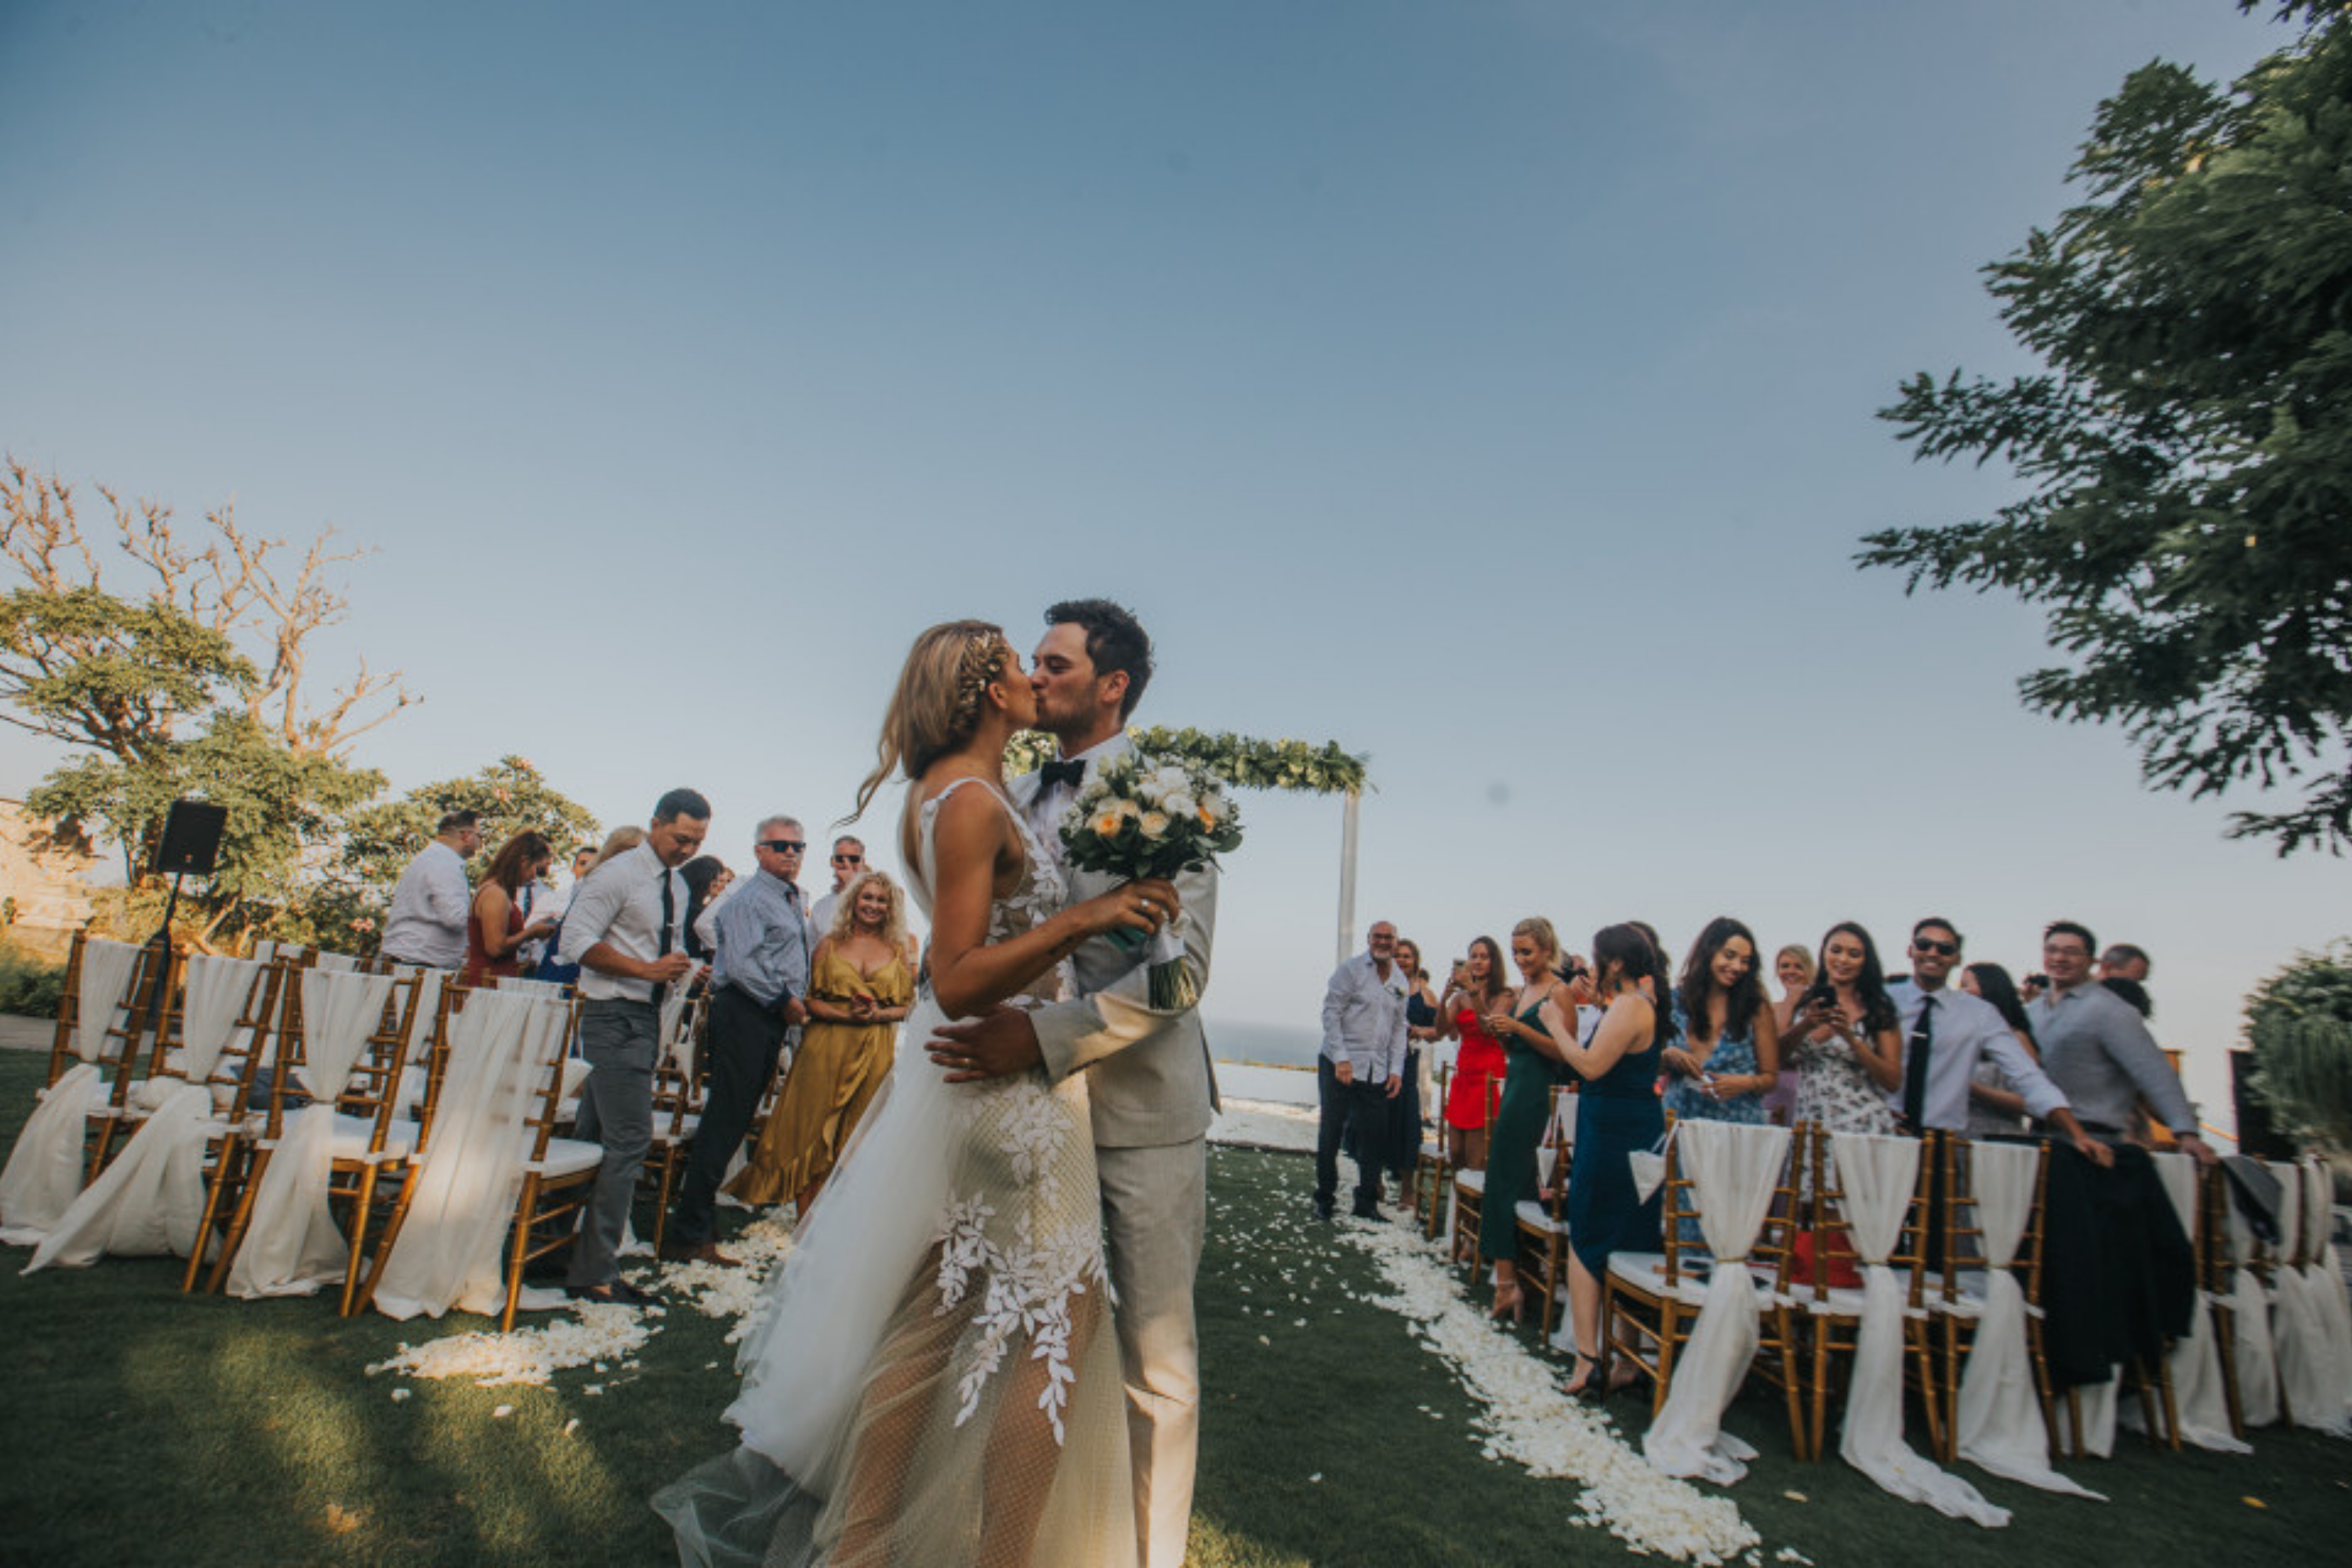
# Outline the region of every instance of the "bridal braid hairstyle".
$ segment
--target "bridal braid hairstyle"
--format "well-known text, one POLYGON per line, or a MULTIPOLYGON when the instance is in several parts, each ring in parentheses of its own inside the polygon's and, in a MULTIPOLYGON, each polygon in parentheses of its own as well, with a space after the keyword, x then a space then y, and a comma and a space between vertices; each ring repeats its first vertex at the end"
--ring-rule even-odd
POLYGON ((913 778, 975 733, 988 689, 1014 661, 1013 652, 1000 626, 983 621, 965 620, 937 625, 919 635, 908 655, 880 729, 877 765, 860 784, 849 822, 863 815, 877 789, 897 771, 913 778))

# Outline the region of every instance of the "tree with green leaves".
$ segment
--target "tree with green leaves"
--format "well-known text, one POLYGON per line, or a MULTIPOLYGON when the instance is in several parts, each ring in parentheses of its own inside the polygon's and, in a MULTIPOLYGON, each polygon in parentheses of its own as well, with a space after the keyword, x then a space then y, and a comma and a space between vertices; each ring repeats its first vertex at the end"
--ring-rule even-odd
POLYGON ((2324 952, 2305 953, 2258 985, 2246 1000, 2245 1033, 2255 1061, 2254 1089, 2285 1127, 2321 1142, 2339 1155, 2352 1155, 2352 944, 2339 943, 2324 952))
POLYGON ((1917 374, 1883 413, 1918 458, 2006 463, 2030 488, 1989 519, 1871 533, 1858 563, 1906 573, 1906 591, 1962 585, 2046 607, 2048 641, 2068 662, 2032 672, 2020 684, 2027 706, 2060 719, 2118 723, 2138 745, 2147 783, 2206 798, 2244 785, 2301 792, 2282 809, 2236 812, 2231 834, 2340 854, 2352 839, 2352 6, 2320 0, 2280 6, 2301 34, 2225 89, 2160 60, 2134 72, 2100 110, 2070 175, 2087 198, 1985 271, 2003 322, 2044 368, 2007 381, 1917 374))

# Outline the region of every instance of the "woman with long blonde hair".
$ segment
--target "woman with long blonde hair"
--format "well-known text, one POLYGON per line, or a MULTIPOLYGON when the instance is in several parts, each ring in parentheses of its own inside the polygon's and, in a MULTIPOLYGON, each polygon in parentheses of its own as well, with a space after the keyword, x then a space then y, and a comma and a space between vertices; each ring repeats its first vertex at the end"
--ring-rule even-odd
POLYGON ((1035 698, 1017 656, 994 625, 964 620, 930 628, 911 650, 882 727, 877 766, 857 792, 860 813, 895 772, 912 781, 898 833, 912 889, 931 919, 929 956, 888 1084, 777 1273, 760 1330, 745 1349, 743 1390, 727 1415, 743 1429, 742 1446, 656 1496, 688 1563, 1131 1565, 1137 1552, 1124 1385, 1108 1314, 1098 1186, 1084 1075, 1050 1084, 1040 1068, 976 1083, 951 1082, 926 1059, 932 1031, 944 1022, 1059 993, 1057 966, 1082 941, 1117 930, 1152 932, 1178 909, 1173 887, 1150 879, 1069 905, 1058 872, 1005 796, 1004 744, 1035 720, 1035 698))
POLYGON ((804 1217, 889 1073, 898 1028, 911 1011, 916 982, 903 948, 905 923, 903 893, 886 873, 869 868, 845 888, 834 912, 831 930, 819 940, 812 959, 809 990, 803 1000, 810 1016, 776 1104, 743 1171, 728 1186, 729 1193, 756 1206, 793 1198, 804 1217))

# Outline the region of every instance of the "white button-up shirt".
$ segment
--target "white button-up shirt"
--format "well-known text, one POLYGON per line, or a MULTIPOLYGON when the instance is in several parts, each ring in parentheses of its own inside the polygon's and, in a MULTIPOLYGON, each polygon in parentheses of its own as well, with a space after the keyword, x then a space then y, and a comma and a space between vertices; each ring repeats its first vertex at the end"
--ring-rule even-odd
POLYGON ((463 857, 437 837, 412 860, 397 883, 387 916, 381 949, 399 961, 441 968, 458 968, 466 960, 467 922, 472 894, 465 875, 463 857))
MULTIPOLYGON (((684 880, 675 869, 665 867, 650 847, 642 843, 599 867, 579 886, 564 921, 558 956, 563 963, 580 963, 586 951, 602 942, 624 955, 649 963, 661 957, 662 881, 671 881, 671 930, 668 951, 684 952, 682 925, 688 895, 684 880)), ((590 1000, 651 1001, 652 983, 583 967, 578 984, 581 994, 590 1000)))
POLYGON ((1334 1063, 1349 1062, 1355 1081, 1378 1084, 1402 1069, 1407 1049, 1407 982, 1401 964, 1391 961, 1385 979, 1369 952, 1342 963, 1332 974, 1322 1008, 1322 1057, 1334 1063))
POLYGON ((2068 1100, 2020 1042, 1998 1010, 1982 999, 1948 986, 1929 994, 1909 980, 1889 987, 1903 1039, 1904 1077, 1895 1089, 1884 1091, 1887 1104, 1900 1115, 1904 1108, 1903 1083, 1907 1083, 1916 1027, 1927 999, 1932 994, 1937 1004, 1932 1022, 1922 1114, 1924 1127, 1966 1132, 1969 1127, 1969 1087, 1979 1058, 1991 1057, 2035 1117, 2046 1119, 2053 1110, 2069 1107, 2068 1100))

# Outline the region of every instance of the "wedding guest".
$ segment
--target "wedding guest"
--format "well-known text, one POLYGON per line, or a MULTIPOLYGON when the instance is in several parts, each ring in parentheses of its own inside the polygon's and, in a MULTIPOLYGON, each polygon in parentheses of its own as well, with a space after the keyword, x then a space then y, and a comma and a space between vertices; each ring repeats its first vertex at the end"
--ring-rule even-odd
POLYGON ((1774 973, 1782 994, 1772 1005, 1776 1034, 1781 1047, 1780 1066, 1773 1087, 1762 1097, 1769 1120, 1776 1125, 1793 1125, 1801 1072, 1790 1058, 1791 1023, 1802 995, 1816 977, 1811 951, 1798 943, 1781 946, 1774 957, 1774 973))
POLYGON ((2095 941, 2087 928, 2070 921, 2058 921, 2045 930, 2042 954, 2051 989, 2027 1008, 2033 1035, 2041 1046, 2042 1068, 2066 1097, 2084 1127, 2102 1139, 2116 1141, 2126 1137, 2136 1102, 2143 1097, 2182 1148, 2208 1165, 2217 1157, 2199 1134, 2197 1117, 2175 1072, 2131 1004, 2090 978, 2095 941))
POLYGON ((1568 984, 1559 973, 1562 950, 1549 921, 1532 916, 1513 927, 1510 953, 1523 983, 1506 1006, 1498 1006, 1484 1019, 1488 1030, 1504 1044, 1507 1066, 1501 1102, 1490 1133, 1485 1190, 1480 1203, 1479 1257, 1494 1268, 1496 1289, 1490 1315, 1518 1318, 1525 1295, 1517 1277, 1517 1204, 1538 1192, 1537 1150, 1552 1115, 1561 1038, 1573 1039, 1572 1030, 1557 1038, 1543 1018, 1543 1005, 1568 984))
MULTIPOLYGON (((1998 1059, 1989 1055, 1980 1059, 1971 1084, 1968 1132, 1970 1137, 2015 1135, 2025 1131, 2023 1097, 2001 1072, 1998 1059)), ((1958 983, 1959 989, 1986 1002, 1998 1012, 2023 1048, 2039 1063, 2039 1052, 2022 999, 2006 968, 1990 961, 1967 964, 1958 983)))
POLYGON ((753 847, 757 868, 748 883, 714 908, 714 952, 703 1057, 709 1081, 703 1114, 692 1143, 690 1158, 660 1249, 664 1259, 733 1263, 716 1245, 716 1194, 772 1080, 788 1029, 805 1023, 812 982, 807 921, 794 878, 804 845, 799 825, 788 816, 771 816, 757 826, 753 847))
POLYGON ((544 835, 535 830, 526 830, 511 837, 495 854, 472 900, 467 925, 467 949, 459 983, 477 987, 488 979, 519 977, 521 972, 520 951, 523 943, 541 939, 556 930, 553 920, 527 924, 522 893, 552 863, 553 848, 544 835))
POLYGON ((2126 976, 2118 975, 2102 979, 2099 983, 2130 1005, 2145 1019, 2153 1018, 2153 999, 2140 982, 2126 976))
POLYGON ((1763 1098, 1778 1079, 1778 1025, 1757 971, 1757 946, 1751 931, 1735 918, 1718 917, 1705 928, 1685 959, 1671 1004, 1676 1041, 1664 1049, 1662 1058, 1670 1080, 1663 1108, 1675 1117, 1759 1124, 1767 1121, 1763 1098))
POLYGON ((1398 1206, 1410 1210, 1416 1205, 1415 1179, 1423 1140, 1423 1075, 1427 1056, 1423 1047, 1438 1038, 1436 1002, 1417 943, 1400 936, 1395 945, 1398 965, 1406 977, 1407 1047, 1400 1093, 1390 1101, 1386 1135, 1388 1173, 1399 1183, 1398 1206))
POLYGON ((832 930, 839 900, 849 885, 865 872, 866 849, 862 840, 852 835, 836 837, 832 846, 829 861, 833 880, 830 889, 814 903, 810 912, 812 924, 820 936, 832 930))
POLYGON ((680 868, 679 875, 688 890, 688 900, 683 923, 685 946, 689 956, 701 963, 709 960, 714 945, 696 931, 704 913, 722 894, 732 876, 722 860, 713 855, 696 858, 680 868))
POLYGON ((1354 1121, 1360 1130, 1356 1150, 1359 1173, 1351 1212, 1358 1217, 1379 1218, 1380 1172, 1384 1152, 1385 1101, 1401 1092, 1405 1049, 1405 980, 1395 960, 1395 930, 1389 921, 1376 921, 1369 931, 1366 952, 1340 963, 1330 977, 1322 1008, 1322 1043, 1318 1059, 1319 1122, 1313 1209, 1318 1219, 1332 1218, 1338 1182, 1338 1156, 1348 1122, 1354 1121))
POLYGON ((579 965, 562 963, 559 954, 562 921, 577 896, 581 885, 599 857, 599 850, 594 845, 577 846, 572 857, 571 885, 564 892, 555 918, 554 928, 543 944, 541 957, 532 970, 533 978, 567 985, 577 984, 579 965))
POLYGON ((2097 977, 2102 983, 2121 978, 2145 987, 2152 967, 2150 957, 2144 949, 2130 943, 2116 943, 2106 949, 2100 956, 2097 977))
POLYGON ((904 956, 905 900, 899 886, 880 871, 866 871, 850 882, 814 952, 807 1005, 810 1016, 778 1100, 746 1167, 727 1188, 731 1194, 757 1206, 793 1198, 804 1218, 891 1069, 898 1023, 907 1016, 914 999, 914 973, 904 956))
POLYGON ((1832 927, 1822 940, 1818 967, 1820 977, 1804 994, 1795 1017, 1796 1043, 1789 1053, 1802 1072, 1795 1116, 1829 1131, 1893 1135, 1901 1131, 1884 1096, 1900 1086, 1902 1044, 1895 1005, 1888 994, 1877 950, 1865 928, 1847 921, 1832 927))
POLYGON ((381 952, 398 963, 454 970, 465 961, 471 896, 463 864, 479 850, 481 841, 477 813, 459 809, 440 817, 435 837, 405 868, 394 889, 387 915, 381 952))
POLYGON ((1445 1032, 1460 1043, 1444 1115, 1447 1127, 1449 1164, 1454 1168, 1484 1171, 1486 1165, 1488 1129, 1497 1111, 1508 1061, 1502 1043, 1485 1026, 1484 1017, 1499 1008, 1509 994, 1501 947, 1492 937, 1482 935, 1472 941, 1466 958, 1458 965, 1441 1009, 1445 1032))
POLYGON ((1912 973, 1891 992, 1903 1040, 1899 1083, 1885 1096, 1907 1132, 1916 1135, 1934 1130, 1967 1131, 1976 1071, 1982 1059, 1997 1060, 2005 1078, 2015 1085, 2028 1111, 2056 1127, 2085 1157, 2105 1164, 2108 1153, 2081 1127, 2061 1089, 2050 1080, 1994 1006, 1946 984, 1959 958, 1963 943, 1957 927, 1945 917, 1928 916, 1916 922, 1908 952, 1912 973))
POLYGON ((667 986, 684 982, 695 967, 684 949, 682 921, 687 891, 677 869, 695 856, 708 829, 711 807, 701 794, 679 787, 662 795, 639 845, 603 860, 583 885, 566 921, 560 956, 583 966, 582 1047, 593 1069, 585 1079, 583 1121, 592 1118, 604 1152, 584 1213, 567 1283, 569 1295, 595 1301, 644 1304, 656 1299, 619 1277, 617 1255, 652 1131, 652 1087, 661 1002, 667 986))
MULTIPOLYGON (((1655 1193, 1644 1199, 1633 1184, 1630 1155, 1656 1146, 1664 1135, 1664 1114, 1655 1088, 1667 1032, 1654 996, 1667 992, 1666 968, 1651 938, 1632 924, 1616 924, 1596 932, 1592 946, 1593 987, 1601 1009, 1588 1037, 1580 1038, 1575 1011, 1564 994, 1545 1014, 1550 1037, 1561 1043, 1561 1060, 1583 1083, 1577 1096, 1575 1156, 1570 1167, 1566 1211, 1570 1244, 1569 1282, 1577 1363, 1565 1392, 1580 1394, 1591 1385, 1600 1343, 1600 1306, 1610 1258, 1615 1251, 1655 1251, 1661 1245, 1661 1203, 1655 1193)), ((1631 1381, 1634 1371, 1622 1363, 1612 1386, 1631 1381)))

